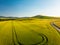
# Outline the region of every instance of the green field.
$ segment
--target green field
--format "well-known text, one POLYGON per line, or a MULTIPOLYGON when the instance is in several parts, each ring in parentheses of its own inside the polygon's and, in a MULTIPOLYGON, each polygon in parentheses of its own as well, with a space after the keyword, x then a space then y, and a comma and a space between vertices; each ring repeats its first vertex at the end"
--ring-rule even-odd
POLYGON ((31 20, 21 20, 23 21, 18 20, 14 20, 4 21, 0 21, 0 45, 60 45, 60 35, 55 28, 51 26, 51 22, 56 21, 57 21, 57 19, 53 20, 55 19, 35 19, 31 20))

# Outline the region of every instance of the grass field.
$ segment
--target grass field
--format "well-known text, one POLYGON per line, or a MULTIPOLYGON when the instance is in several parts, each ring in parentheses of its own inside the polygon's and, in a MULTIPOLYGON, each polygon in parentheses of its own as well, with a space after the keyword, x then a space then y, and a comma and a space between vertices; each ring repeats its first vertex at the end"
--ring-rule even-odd
POLYGON ((14 20, 4 21, 0 21, 0 45, 60 45, 60 35, 56 30, 56 29, 52 27, 50 23, 57 20, 52 19, 35 19, 33 20, 22 20, 24 21, 14 20))

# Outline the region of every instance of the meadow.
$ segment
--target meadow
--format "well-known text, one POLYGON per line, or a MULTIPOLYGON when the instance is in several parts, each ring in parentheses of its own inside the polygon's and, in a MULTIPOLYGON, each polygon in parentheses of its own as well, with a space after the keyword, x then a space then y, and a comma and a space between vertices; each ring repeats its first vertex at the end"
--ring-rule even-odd
MULTIPOLYGON (((52 27, 51 22, 55 22, 60 19, 40 19, 36 18, 38 19, 26 20, 19 20, 21 19, 17 20, 9 20, 3 21, 5 20, 1 21, 0 22, 0 45, 60 45, 60 35, 54 27, 52 27)), ((58 23, 58 25, 59 25, 59 24, 58 23)))

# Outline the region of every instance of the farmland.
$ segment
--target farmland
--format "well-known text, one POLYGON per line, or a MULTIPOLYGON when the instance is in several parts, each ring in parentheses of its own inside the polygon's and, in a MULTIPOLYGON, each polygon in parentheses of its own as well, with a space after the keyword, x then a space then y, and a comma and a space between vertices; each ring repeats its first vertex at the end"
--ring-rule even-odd
MULTIPOLYGON (((0 21, 0 45, 60 45, 60 35, 56 30, 56 29, 52 27, 50 23, 54 21, 57 21, 57 19, 53 20, 55 19, 35 19, 31 20, 10 20, 4 21, 0 21)), ((59 24, 58 23, 58 25, 59 25, 59 24)))

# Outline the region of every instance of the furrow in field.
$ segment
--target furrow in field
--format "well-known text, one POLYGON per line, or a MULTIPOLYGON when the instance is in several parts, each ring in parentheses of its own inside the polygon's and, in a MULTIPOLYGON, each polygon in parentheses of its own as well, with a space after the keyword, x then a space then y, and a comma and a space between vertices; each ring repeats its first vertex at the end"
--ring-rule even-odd
MULTIPOLYGON (((47 44, 52 45, 59 45, 59 41, 60 41, 59 38, 60 40, 60 37, 57 31, 55 31, 57 30, 53 28, 50 24, 50 22, 46 21, 42 22, 41 20, 39 23, 35 21, 36 22, 29 23, 31 22, 26 23, 28 22, 19 21, 18 20, 19 24, 23 25, 23 27, 27 28, 29 30, 30 27, 30 31, 33 30, 38 33, 42 33, 48 37, 48 42, 44 45, 49 45, 47 44), (36 26, 35 27, 35 25, 36 25, 36 26)), ((41 45, 41 44, 40 43, 40 45, 41 45)))
MULTIPOLYGON (((37 35, 38 35, 32 32, 29 31, 30 29, 27 30, 27 28, 22 25, 16 22, 15 22, 15 25, 17 25, 18 28, 17 29, 20 29, 18 31, 16 30, 18 37, 19 40, 21 40, 22 44, 24 44, 24 45, 31 45, 36 43, 40 41, 42 41, 42 37, 37 35), (20 33, 20 35, 18 33, 20 33), (37 42, 36 40, 38 40, 37 42), (19 39, 20 36, 20 39, 19 39), (38 39, 35 39, 38 38, 38 39), (40 40, 39 40, 40 37, 40 40), (22 26, 23 26, 23 27, 22 26), (21 33, 22 33, 22 34, 21 33)), ((16 28, 15 28, 16 29, 16 28)), ((20 42, 20 41, 19 42, 20 42)))
POLYGON ((60 37, 57 31, 56 32, 56 28, 55 30, 51 25, 52 24, 46 24, 48 30, 49 40, 50 44, 55 45, 59 45, 58 42, 60 37))
MULTIPOLYGON (((46 45, 44 44, 48 45, 46 44, 48 41, 48 37, 47 39, 46 35, 43 35, 45 34, 35 32, 33 28, 32 30, 31 27, 24 25, 24 23, 20 23, 24 26, 23 27, 30 29, 31 32, 35 33, 42 37, 42 41, 34 44, 32 45, 37 45, 39 44, 46 45), (45 41, 45 43, 41 43, 44 42, 45 41)), ((36 25, 35 25, 36 27, 38 26, 36 25)))
POLYGON ((45 37, 47 36, 41 33, 38 33, 34 31, 32 31, 42 37, 42 41, 32 45, 39 45, 37 44, 43 45, 47 45, 48 39, 49 38, 45 37), (45 42, 44 43, 44 41, 45 41, 45 42))
POLYGON ((12 38, 14 45, 22 45, 18 40, 18 39, 15 28, 14 23, 13 21, 11 22, 12 26, 12 38))

